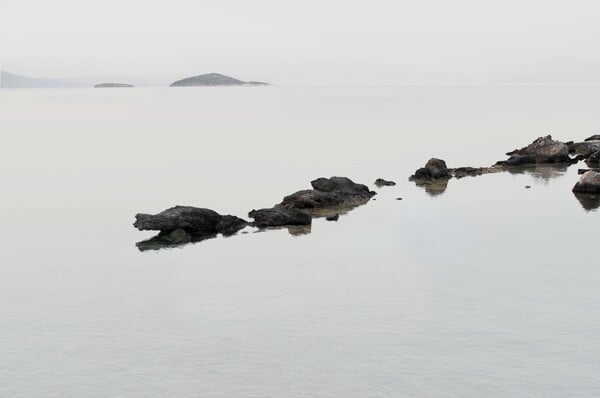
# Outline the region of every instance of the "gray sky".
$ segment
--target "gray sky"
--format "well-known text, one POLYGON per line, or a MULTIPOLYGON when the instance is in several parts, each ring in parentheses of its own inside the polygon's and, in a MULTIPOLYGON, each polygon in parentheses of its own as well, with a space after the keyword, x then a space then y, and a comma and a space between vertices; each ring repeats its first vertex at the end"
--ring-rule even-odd
POLYGON ((186 76, 210 72, 220 72, 244 79, 263 80, 281 84, 332 83, 384 84, 430 82, 474 82, 563 80, 600 82, 600 2, 591 0, 510 0, 496 1, 474 0, 372 0, 368 1, 316 0, 291 1, 263 0, 244 1, 238 0, 155 1, 147 0, 0 0, 0 56, 5 70, 32 76, 143 80, 165 82, 186 76))

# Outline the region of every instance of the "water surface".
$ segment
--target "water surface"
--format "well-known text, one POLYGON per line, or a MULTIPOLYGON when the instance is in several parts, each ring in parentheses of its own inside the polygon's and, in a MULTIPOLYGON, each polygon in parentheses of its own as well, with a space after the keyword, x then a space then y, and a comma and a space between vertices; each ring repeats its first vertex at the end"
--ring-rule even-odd
POLYGON ((504 153, 549 133, 561 140, 578 140, 599 132, 600 87, 541 87, 245 88, 92 90, 0 90, 0 241, 0 397, 531 397, 600 396, 600 272, 597 259, 598 204, 578 200, 570 191, 578 177, 576 168, 535 168, 450 181, 445 190, 428 191, 406 180, 433 155, 445 159, 449 166, 487 166, 504 157, 504 153), (333 222, 317 219, 307 234, 291 234, 286 229, 218 238, 170 250, 139 252, 134 244, 153 235, 132 228, 135 212, 157 212, 176 204, 209 207, 226 214, 245 215, 250 209, 274 205, 286 194, 308 187, 314 177, 346 175, 377 190, 376 199, 333 222), (372 184, 378 176, 397 181, 397 186, 378 189, 372 184))

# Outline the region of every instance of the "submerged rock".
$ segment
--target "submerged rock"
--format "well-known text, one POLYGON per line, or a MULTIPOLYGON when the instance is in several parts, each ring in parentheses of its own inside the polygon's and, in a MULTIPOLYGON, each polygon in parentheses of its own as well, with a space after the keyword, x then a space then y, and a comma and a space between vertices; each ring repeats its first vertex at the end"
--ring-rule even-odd
POLYGON ((379 179, 376 179, 375 184, 377 187, 390 186, 394 186, 397 184, 393 181, 387 180, 381 178, 377 178, 379 179))
POLYGON ((531 144, 521 149, 510 152, 509 159, 505 161, 501 161, 496 164, 508 166, 535 164, 558 163, 571 163, 573 162, 569 155, 569 148, 565 143, 555 140, 554 141, 550 135, 538 138, 531 144))
POLYGON ((574 187, 572 192, 581 193, 596 194, 600 194, 600 172, 592 171, 591 170, 584 173, 574 187))
POLYGON ((451 175, 449 170, 446 165, 445 161, 437 158, 433 158, 428 161, 424 167, 417 170, 414 175, 409 178, 412 180, 437 180, 450 179, 451 175))
POLYGON ((307 209, 311 210, 341 207, 354 207, 368 202, 376 193, 369 190, 366 185, 355 183, 347 177, 333 177, 329 178, 319 178, 311 182, 313 189, 299 191, 285 197, 279 206, 288 209, 307 209))
POLYGON ((312 220, 312 216, 306 212, 298 210, 284 208, 280 206, 274 206, 276 207, 249 211, 249 217, 254 219, 254 225, 260 228, 284 226, 298 226, 311 224, 312 220))

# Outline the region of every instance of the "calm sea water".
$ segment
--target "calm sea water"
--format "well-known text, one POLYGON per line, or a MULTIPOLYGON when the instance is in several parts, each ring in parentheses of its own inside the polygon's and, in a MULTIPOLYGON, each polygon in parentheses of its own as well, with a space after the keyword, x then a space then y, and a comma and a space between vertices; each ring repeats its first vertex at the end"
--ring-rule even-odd
POLYGON ((600 131, 600 87, 457 87, 313 88, 270 87, 264 88, 88 90, 0 90, 0 396, 5 397, 510 397, 600 397, 600 266, 598 262, 599 212, 584 208, 570 190, 577 180, 577 167, 535 169, 450 181, 445 192, 434 196, 406 179, 432 156, 444 158, 450 166, 487 166, 504 157, 504 153, 549 133, 561 140, 579 140, 600 131), (371 185, 378 176, 397 181, 397 186, 379 189, 375 200, 341 217, 337 223, 316 219, 309 234, 291 234, 284 229, 209 240, 170 250, 139 252, 134 243, 152 236, 131 227, 135 212, 157 212, 176 204, 209 207, 226 214, 245 215, 250 209, 274 205, 286 194, 308 187, 314 177, 343 175, 371 185))

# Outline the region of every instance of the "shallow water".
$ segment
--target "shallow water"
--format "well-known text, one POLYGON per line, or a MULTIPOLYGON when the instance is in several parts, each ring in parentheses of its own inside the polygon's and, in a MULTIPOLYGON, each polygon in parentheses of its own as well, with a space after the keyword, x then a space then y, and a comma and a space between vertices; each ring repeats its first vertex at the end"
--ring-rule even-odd
POLYGON ((406 179, 432 156, 444 158, 450 167, 491 165, 508 151, 549 133, 560 140, 580 140, 600 131, 600 87, 537 87, 253 88, 90 90, 0 90, 0 241, 0 397, 529 397, 600 396, 600 275, 597 252, 598 213, 588 201, 585 208, 571 192, 580 165, 567 168, 537 168, 450 181, 444 192, 429 193, 406 179), (344 174, 377 190, 376 200, 341 216, 337 223, 316 219, 308 234, 291 234, 286 230, 244 233, 167 250, 139 252, 134 243, 152 236, 131 226, 135 212, 157 212, 176 204, 210 207, 222 213, 244 216, 249 210, 278 203, 284 195, 309 186, 312 178, 344 174), (378 189, 372 184, 378 176, 397 181, 397 186, 378 189))

